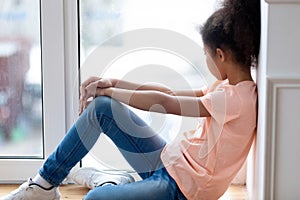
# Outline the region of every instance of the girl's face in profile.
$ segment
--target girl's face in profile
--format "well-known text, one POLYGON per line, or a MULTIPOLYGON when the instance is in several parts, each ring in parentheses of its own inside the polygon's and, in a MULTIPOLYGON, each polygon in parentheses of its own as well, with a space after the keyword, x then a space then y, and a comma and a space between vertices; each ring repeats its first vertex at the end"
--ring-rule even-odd
POLYGON ((207 66, 212 75, 216 77, 219 80, 223 80, 221 73, 218 67, 215 62, 215 60, 214 60, 211 52, 212 52, 210 48, 206 46, 204 46, 204 53, 206 56, 206 60, 207 66))

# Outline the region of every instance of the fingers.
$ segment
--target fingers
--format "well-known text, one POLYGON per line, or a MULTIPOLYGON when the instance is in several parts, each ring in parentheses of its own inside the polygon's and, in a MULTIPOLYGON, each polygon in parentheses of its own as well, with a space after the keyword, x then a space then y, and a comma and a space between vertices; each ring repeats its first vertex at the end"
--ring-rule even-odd
POLYGON ((90 97, 94 97, 95 89, 92 87, 97 87, 97 81, 101 80, 101 78, 97 77, 91 77, 89 78, 81 84, 80 89, 80 101, 79 110, 79 114, 81 114, 85 108, 86 108, 89 103, 88 104, 88 100, 90 97))
POLYGON ((82 113, 85 109, 85 108, 93 101, 89 99, 91 98, 85 98, 80 100, 79 111, 79 115, 83 114, 82 113))
POLYGON ((79 114, 80 112, 81 114, 86 107, 87 107, 88 103, 88 99, 96 97, 95 96, 95 84, 91 83, 85 87, 84 90, 84 95, 81 95, 80 100, 79 114))
POLYGON ((81 114, 86 107, 86 105, 87 99, 85 98, 80 98, 80 102, 78 103, 80 103, 79 108, 79 116, 81 114))
POLYGON ((81 114, 91 101, 88 100, 91 98, 95 98, 96 96, 97 87, 98 88, 105 88, 112 87, 112 83, 110 79, 104 79, 97 77, 91 77, 89 78, 81 84, 80 89, 80 101, 79 110, 79 114, 81 114))
POLYGON ((91 83, 99 80, 102 78, 96 77, 91 77, 89 78, 81 84, 80 89, 81 98, 83 98, 87 95, 86 92, 86 87, 91 83))

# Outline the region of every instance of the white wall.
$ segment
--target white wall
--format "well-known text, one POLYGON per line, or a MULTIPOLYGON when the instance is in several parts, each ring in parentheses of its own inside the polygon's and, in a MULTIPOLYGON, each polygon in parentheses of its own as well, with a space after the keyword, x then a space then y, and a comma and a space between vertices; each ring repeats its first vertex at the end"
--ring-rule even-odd
POLYGON ((300 198, 300 191, 298 186, 300 178, 300 174, 298 171, 300 168, 300 120, 299 116, 300 110, 299 102, 300 98, 300 61, 299 57, 300 35, 300 0, 269 0, 265 2, 262 0, 262 37, 261 42, 260 65, 258 71, 259 108, 258 131, 256 143, 253 149, 251 163, 253 167, 248 174, 248 189, 250 199, 260 200, 277 199, 287 199, 291 200, 300 198))

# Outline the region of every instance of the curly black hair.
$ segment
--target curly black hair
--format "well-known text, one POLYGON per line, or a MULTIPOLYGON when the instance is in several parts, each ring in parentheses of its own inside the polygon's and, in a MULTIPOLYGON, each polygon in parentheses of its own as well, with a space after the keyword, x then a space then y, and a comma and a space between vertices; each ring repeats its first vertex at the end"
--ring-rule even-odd
POLYGON ((232 54, 235 61, 243 66, 247 67, 256 66, 258 61, 258 57, 260 46, 260 0, 224 0, 220 8, 213 13, 207 20, 201 28, 200 32, 202 36, 203 43, 214 51, 217 47, 223 50, 229 50, 232 54))

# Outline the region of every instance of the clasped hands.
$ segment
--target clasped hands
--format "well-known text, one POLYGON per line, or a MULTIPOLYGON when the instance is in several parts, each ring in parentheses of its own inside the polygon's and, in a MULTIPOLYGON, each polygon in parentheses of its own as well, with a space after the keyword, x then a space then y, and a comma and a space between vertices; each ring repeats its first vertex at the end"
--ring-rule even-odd
POLYGON ((94 98, 100 95, 101 95, 101 89, 103 89, 108 88, 113 86, 112 82, 110 79, 95 77, 91 77, 89 78, 81 84, 80 89, 80 98, 79 113, 80 115, 83 111, 88 105, 92 100, 94 98), (100 88, 100 93, 99 91, 100 88))

